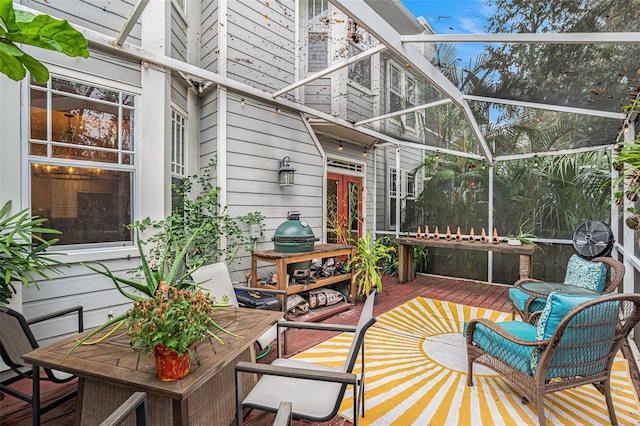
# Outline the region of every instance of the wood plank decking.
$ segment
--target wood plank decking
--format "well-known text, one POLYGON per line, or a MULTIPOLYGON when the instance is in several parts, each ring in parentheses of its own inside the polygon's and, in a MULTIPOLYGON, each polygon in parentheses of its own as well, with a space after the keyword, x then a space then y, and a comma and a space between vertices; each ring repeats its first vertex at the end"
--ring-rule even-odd
MULTIPOLYGON (((472 281, 433 276, 419 275, 415 280, 401 285, 395 277, 383 277, 384 288, 379 301, 375 306, 374 313, 378 315, 419 296, 486 308, 507 312, 512 308, 508 296, 508 286, 500 285, 491 285, 472 281)), ((31 410, 30 405, 7 395, 0 403, 0 426, 26 426, 31 424, 31 410)), ((301 352, 318 343, 332 337, 333 333, 321 331, 312 332, 308 330, 291 330, 288 337, 288 356, 301 352)), ((43 415, 42 426, 64 426, 73 424, 75 415, 75 399, 43 415)), ((358 303, 352 308, 335 314, 322 321, 330 323, 355 324, 359 317, 362 304, 358 303)), ((272 425, 274 415, 257 412, 250 412, 244 423, 256 426, 272 425)), ((49 400, 66 391, 74 384, 64 386, 43 384, 43 399, 49 400)), ((352 424, 337 416, 333 420, 321 424, 295 421, 294 425, 299 426, 303 425, 342 426, 352 424)), ((308 314, 304 320, 313 320, 320 316, 324 316, 322 311, 312 314, 308 314)), ((640 377, 636 370, 633 374, 636 389, 640 389, 640 377)), ((259 361, 267 363, 271 362, 275 355, 271 353, 259 361)), ((24 385, 27 390, 30 386, 30 382, 25 381, 24 385)))

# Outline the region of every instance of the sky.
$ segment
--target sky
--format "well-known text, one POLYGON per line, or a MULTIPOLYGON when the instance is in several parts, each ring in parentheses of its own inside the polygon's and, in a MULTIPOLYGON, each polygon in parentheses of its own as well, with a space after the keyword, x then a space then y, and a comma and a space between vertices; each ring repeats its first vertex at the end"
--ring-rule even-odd
MULTIPOLYGON (((486 33, 486 27, 488 18, 493 15, 493 10, 483 4, 483 0, 400 0, 416 17, 423 16, 432 27, 436 34, 463 34, 486 33)), ((482 49, 482 45, 477 43, 469 43, 465 44, 456 44, 457 55, 467 64, 470 58, 474 59, 482 49)))

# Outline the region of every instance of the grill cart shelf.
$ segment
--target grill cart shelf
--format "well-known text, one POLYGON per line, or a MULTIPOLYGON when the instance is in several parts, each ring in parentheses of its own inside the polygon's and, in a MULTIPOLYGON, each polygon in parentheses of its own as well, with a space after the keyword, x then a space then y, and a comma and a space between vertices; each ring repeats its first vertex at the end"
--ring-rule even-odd
POLYGON ((353 279, 353 271, 350 271, 345 274, 322 278, 317 278, 315 283, 297 284, 287 285, 287 265, 289 264, 318 259, 324 259, 343 256, 353 256, 355 251, 354 247, 348 245, 330 244, 316 244, 314 249, 310 251, 298 253, 289 253, 279 252, 272 250, 256 251, 251 254, 251 285, 255 288, 260 288, 286 290, 288 294, 293 294, 321 287, 348 280, 350 281, 350 300, 355 299, 355 283, 353 279), (271 263, 276 265, 276 281, 275 285, 265 284, 260 283, 257 278, 257 262, 262 262, 271 263))

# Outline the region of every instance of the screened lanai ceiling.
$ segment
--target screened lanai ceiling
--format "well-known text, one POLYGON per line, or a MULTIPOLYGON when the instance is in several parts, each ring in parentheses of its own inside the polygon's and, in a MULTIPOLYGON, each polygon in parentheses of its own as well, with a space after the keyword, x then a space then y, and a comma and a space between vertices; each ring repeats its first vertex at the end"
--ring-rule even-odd
MULTIPOLYGON (((626 124, 637 133, 637 121, 631 122, 621 108, 637 96, 640 82, 640 21, 640 0, 562 0, 549 2, 514 0, 328 0, 338 9, 350 17, 371 43, 358 55, 271 93, 167 56, 161 56, 127 43, 128 34, 145 9, 149 0, 140 0, 132 8, 129 20, 115 40, 83 27, 83 32, 91 44, 110 49, 117 49, 141 60, 162 64, 206 88, 217 85, 304 113, 323 132, 335 135, 335 128, 343 128, 338 136, 366 146, 393 144, 487 160, 489 164, 506 159, 610 148, 621 136, 626 124), (416 89, 413 95, 400 94, 394 109, 381 103, 380 115, 356 117, 336 116, 300 103, 289 92, 374 54, 392 60, 414 76, 416 89), (405 131, 406 118, 401 119, 402 125, 388 128, 386 123, 415 112, 416 135, 405 131)), ((389 90, 384 82, 369 97, 383 99, 389 90)))
MULTIPOLYGON (((386 53, 419 76, 420 90, 406 112, 413 112, 422 104, 428 107, 418 110, 422 126, 422 141, 417 141, 398 132, 394 137, 409 143, 417 142, 436 149, 450 149, 468 156, 480 155, 490 160, 608 148, 619 139, 627 117, 622 108, 637 97, 640 84, 640 33, 635 32, 640 23, 640 1, 614 1, 608 0, 539 2, 495 0, 479 1, 448 1, 445 14, 437 1, 409 0, 330 0, 334 5, 348 15, 378 41, 388 47, 386 53), (417 19, 407 12, 407 8, 424 11, 424 18, 417 19), (447 21, 438 34, 429 22, 447 21), (452 101, 447 103, 437 102, 443 99, 452 101)), ((375 117, 354 124, 364 126, 376 121, 375 117)), ((390 118, 388 110, 381 118, 390 118)))

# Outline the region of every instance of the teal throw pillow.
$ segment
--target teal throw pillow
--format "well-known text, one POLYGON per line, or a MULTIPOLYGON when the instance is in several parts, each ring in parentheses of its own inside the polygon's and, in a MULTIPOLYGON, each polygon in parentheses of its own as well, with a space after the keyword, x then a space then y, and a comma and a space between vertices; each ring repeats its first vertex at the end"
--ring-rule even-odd
POLYGON ((571 256, 568 262, 564 283, 570 285, 586 288, 601 293, 604 289, 606 281, 607 271, 605 264, 601 262, 593 262, 582 258, 576 254, 571 256))
POLYGON ((536 340, 545 340, 550 338, 561 321, 568 313, 572 309, 580 304, 600 296, 567 295, 553 291, 547 298, 547 302, 539 318, 537 327, 536 336, 536 340))

